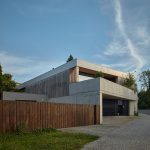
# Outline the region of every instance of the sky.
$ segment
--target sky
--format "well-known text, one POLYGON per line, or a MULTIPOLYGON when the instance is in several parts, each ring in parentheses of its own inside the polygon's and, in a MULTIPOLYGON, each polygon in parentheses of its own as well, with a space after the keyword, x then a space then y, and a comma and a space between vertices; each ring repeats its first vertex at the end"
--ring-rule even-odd
POLYGON ((12 74, 15 81, 21 83, 48 71, 66 62, 66 60, 71 53, 75 59, 76 58, 86 60, 98 64, 125 72, 132 72, 138 74, 144 70, 150 69, 150 64, 149 60, 150 56, 150 0, 71 0, 0 0, 0 62, 3 67, 3 71, 12 74))

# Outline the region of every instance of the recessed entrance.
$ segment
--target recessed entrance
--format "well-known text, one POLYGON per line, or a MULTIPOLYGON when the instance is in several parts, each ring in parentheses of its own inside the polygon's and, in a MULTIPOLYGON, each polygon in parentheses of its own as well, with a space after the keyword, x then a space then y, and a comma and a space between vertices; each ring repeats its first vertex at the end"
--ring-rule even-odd
POLYGON ((103 116, 128 116, 129 114, 128 115, 129 106, 129 102, 127 100, 123 100, 109 99, 103 99, 103 116))

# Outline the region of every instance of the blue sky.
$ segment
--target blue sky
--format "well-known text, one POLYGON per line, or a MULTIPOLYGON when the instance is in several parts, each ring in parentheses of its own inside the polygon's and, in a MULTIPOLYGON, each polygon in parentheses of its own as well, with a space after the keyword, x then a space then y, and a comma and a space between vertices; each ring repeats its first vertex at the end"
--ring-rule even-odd
POLYGON ((65 62, 68 56, 72 54, 75 58, 79 58, 119 70, 132 72, 137 71, 138 73, 145 69, 149 69, 150 65, 149 61, 150 53, 150 0, 79 0, 4 0, 0 0, 0 63, 2 64, 4 71, 13 74, 14 79, 19 82, 23 82, 49 70, 65 62))

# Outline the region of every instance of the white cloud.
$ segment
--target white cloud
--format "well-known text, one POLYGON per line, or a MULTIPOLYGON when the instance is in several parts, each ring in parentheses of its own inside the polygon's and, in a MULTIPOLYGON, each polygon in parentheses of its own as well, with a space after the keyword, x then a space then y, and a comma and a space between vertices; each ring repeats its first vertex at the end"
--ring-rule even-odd
POLYGON ((137 71, 138 70, 142 68, 144 66, 145 62, 142 56, 139 55, 138 51, 139 51, 138 49, 132 41, 127 34, 127 32, 126 32, 124 23, 122 15, 122 8, 120 2, 120 0, 114 0, 115 13, 115 17, 116 23, 120 32, 121 33, 123 37, 126 42, 126 44, 128 48, 130 56, 134 59, 134 62, 136 66, 137 71))
POLYGON ((104 53, 104 54, 109 56, 110 55, 116 55, 116 54, 120 56, 121 56, 127 53, 127 46, 119 41, 119 40, 114 39, 111 43, 108 44, 107 49, 104 53))
POLYGON ((112 27, 112 34, 110 34, 112 39, 104 48, 104 51, 100 51, 100 52, 94 55, 96 59, 97 58, 101 59, 102 63, 110 67, 119 69, 125 71, 132 71, 136 70, 136 72, 140 72, 145 68, 149 66, 150 68, 149 60, 150 54, 149 49, 150 51, 150 41, 149 22, 149 18, 144 10, 145 10, 145 3, 144 6, 139 5, 133 6, 134 10, 133 11, 131 5, 129 8, 130 1, 125 1, 124 3, 128 5, 121 5, 121 0, 113 0, 111 4, 110 3, 108 8, 104 6, 108 5, 108 1, 104 0, 101 6, 105 8, 104 11, 108 12, 110 12, 105 15, 114 15, 114 19, 115 26, 114 30, 112 27), (139 14, 139 9, 141 10, 139 14), (114 14, 112 12, 113 9, 114 14), (135 15, 136 12, 136 17, 135 15))
POLYGON ((140 41, 139 43, 138 41, 138 45, 141 46, 149 47, 150 45, 150 36, 146 26, 141 26, 143 27, 138 27, 136 31, 137 34, 140 41))
POLYGON ((2 64, 4 72, 10 73, 14 76, 15 80, 21 82, 29 79, 50 70, 55 67, 58 66, 64 62, 59 61, 61 62, 45 61, 44 59, 44 61, 39 58, 27 57, 22 57, 10 54, 5 51, 0 51, 0 63, 2 64))
POLYGON ((133 72, 134 68, 134 64, 130 64, 130 62, 126 61, 128 62, 124 62, 120 61, 118 63, 108 64, 103 64, 101 65, 109 68, 112 68, 120 70, 120 68, 123 68, 123 71, 130 72, 132 70, 133 72))

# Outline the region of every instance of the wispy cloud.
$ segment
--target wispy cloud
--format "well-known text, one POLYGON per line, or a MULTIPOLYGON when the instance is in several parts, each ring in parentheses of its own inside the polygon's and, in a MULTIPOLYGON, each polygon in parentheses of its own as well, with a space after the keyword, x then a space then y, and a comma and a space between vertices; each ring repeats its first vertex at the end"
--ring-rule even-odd
POLYGON ((108 50, 104 52, 104 54, 109 56, 110 55, 114 55, 118 54, 116 55, 121 56, 127 53, 127 49, 128 49, 126 45, 124 43, 123 45, 123 41, 121 44, 119 40, 115 39, 109 44, 108 43, 107 49, 108 50))
MULTIPOLYGON (((111 36, 111 40, 108 43, 104 48, 104 51, 101 51, 95 55, 97 59, 98 57, 107 60, 102 62, 103 63, 107 66, 123 70, 124 71, 131 71, 136 70, 137 72, 141 72, 146 66, 150 66, 149 62, 150 52, 149 53, 150 46, 150 42, 149 21, 149 17, 145 11, 145 5, 147 6, 147 4, 144 4, 144 6, 138 5, 138 4, 133 7, 130 6, 130 1, 124 1, 125 6, 124 4, 123 6, 123 1, 119 0, 113 0, 111 4, 109 4, 109 7, 104 5, 108 5, 108 1, 104 0, 102 4, 103 4, 106 12, 110 12, 105 15, 110 15, 114 16, 114 21, 113 19, 111 20, 115 23, 110 32, 112 32, 112 33, 108 35, 111 36), (134 8, 134 10, 131 9, 134 8), (135 15, 136 12, 136 17, 135 15)), ((149 7, 146 9, 149 10, 149 7)))
POLYGON ((40 58, 30 57, 24 57, 13 55, 4 51, 0 51, 0 63, 2 64, 4 72, 11 73, 14 77, 15 80, 19 82, 25 81, 43 73, 50 70, 55 67, 58 66, 64 62, 57 62, 41 60, 40 58))
POLYGON ((126 32, 124 23, 122 15, 122 8, 120 2, 120 0, 114 0, 114 5, 116 14, 114 15, 116 15, 115 18, 118 28, 123 37, 126 42, 127 46, 131 56, 135 60, 134 62, 136 63, 136 67, 138 67, 135 69, 141 69, 144 65, 144 60, 138 53, 138 49, 134 44, 130 38, 128 36, 126 32))
POLYGON ((138 27, 136 31, 137 34, 139 39, 141 42, 138 43, 139 46, 143 46, 144 44, 145 47, 149 47, 150 45, 150 35, 148 33, 146 26, 142 26, 144 27, 138 27))

